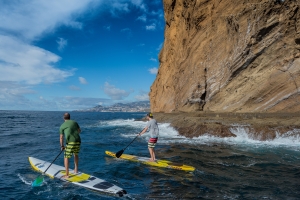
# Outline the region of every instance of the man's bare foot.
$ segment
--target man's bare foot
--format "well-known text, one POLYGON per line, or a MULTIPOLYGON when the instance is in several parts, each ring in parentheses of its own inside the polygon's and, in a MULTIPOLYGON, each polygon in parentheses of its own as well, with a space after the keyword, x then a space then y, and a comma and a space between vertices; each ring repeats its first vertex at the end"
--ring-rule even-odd
POLYGON ((60 178, 67 179, 69 178, 69 175, 65 175, 60 178))
POLYGON ((147 160, 150 162, 155 162, 155 160, 151 159, 147 160))

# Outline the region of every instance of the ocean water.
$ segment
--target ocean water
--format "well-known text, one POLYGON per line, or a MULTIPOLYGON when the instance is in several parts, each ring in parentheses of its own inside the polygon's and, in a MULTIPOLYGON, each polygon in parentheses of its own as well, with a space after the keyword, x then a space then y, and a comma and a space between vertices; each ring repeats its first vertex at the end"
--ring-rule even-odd
MULTIPOLYGON (((158 159, 163 159, 194 166, 197 169, 193 172, 187 172, 153 167, 134 162, 126 161, 106 156, 105 150, 116 152, 126 147, 143 128, 147 122, 134 121, 143 117, 146 113, 93 113, 71 112, 71 118, 75 120, 80 124, 82 131, 81 135, 82 141, 79 165, 79 170, 103 179, 124 189, 129 193, 124 197, 118 197, 90 190, 68 183, 46 177, 42 187, 32 188, 31 183, 40 174, 32 169, 28 161, 29 156, 34 157, 51 162, 60 152, 59 136, 58 129, 62 122, 63 112, 11 111, 0 111, 0 199, 123 199, 288 199, 295 200, 300 198, 300 130, 293 130, 282 136, 278 136, 275 140, 262 142, 253 140, 246 134, 242 126, 236 125, 231 131, 238 136, 234 138, 222 138, 212 137, 207 135, 190 139, 181 136, 168 124, 159 124, 160 136, 156 149, 156 155, 158 159)), ((149 157, 147 142, 149 137, 147 134, 136 139, 123 153, 149 157)), ((63 154, 54 163, 63 166, 63 154)), ((73 168, 73 159, 70 159, 70 167, 73 168)))

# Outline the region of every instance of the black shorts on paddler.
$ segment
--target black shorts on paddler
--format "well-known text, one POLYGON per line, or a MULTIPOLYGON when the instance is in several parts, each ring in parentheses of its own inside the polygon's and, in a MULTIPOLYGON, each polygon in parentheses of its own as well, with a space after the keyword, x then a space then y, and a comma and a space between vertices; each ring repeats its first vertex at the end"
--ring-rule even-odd
POLYGON ((74 153, 74 155, 78 155, 78 154, 80 150, 80 142, 70 142, 66 145, 64 155, 65 158, 71 158, 74 153))

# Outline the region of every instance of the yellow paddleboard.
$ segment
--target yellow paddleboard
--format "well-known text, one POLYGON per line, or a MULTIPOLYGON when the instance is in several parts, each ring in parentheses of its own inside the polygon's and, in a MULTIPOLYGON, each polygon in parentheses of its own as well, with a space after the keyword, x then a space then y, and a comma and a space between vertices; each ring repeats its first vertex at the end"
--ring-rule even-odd
MULTIPOLYGON (((149 161, 149 158, 145 157, 140 157, 126 154, 122 154, 120 157, 120 159, 130 160, 131 161, 140 162, 147 165, 158 167, 174 169, 178 170, 189 171, 194 171, 195 169, 194 167, 182 164, 180 164, 165 160, 157 160, 154 162, 149 161)), ((109 151, 105 151, 106 154, 110 156, 115 157, 115 153, 109 151)))

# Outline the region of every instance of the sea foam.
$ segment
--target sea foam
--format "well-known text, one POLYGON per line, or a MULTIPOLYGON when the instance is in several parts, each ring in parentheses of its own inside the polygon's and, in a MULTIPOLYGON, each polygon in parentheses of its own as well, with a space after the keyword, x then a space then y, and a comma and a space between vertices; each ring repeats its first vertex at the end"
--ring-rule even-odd
MULTIPOLYGON (((260 145, 283 146, 291 146, 295 147, 300 148, 300 129, 296 129, 287 132, 283 134, 276 133, 276 137, 273 139, 263 141, 254 139, 249 135, 247 131, 247 127, 238 125, 234 125, 230 130, 236 137, 219 137, 206 134, 197 137, 189 138, 181 135, 168 123, 158 123, 159 129, 160 130, 159 137, 159 143, 172 143, 195 144, 202 144, 221 143, 233 145, 260 145)), ((145 127, 147 122, 143 121, 136 121, 133 119, 118 119, 116 120, 102 122, 101 126, 124 127, 131 127, 140 131, 145 127)), ((132 132, 122 134, 123 137, 132 137, 136 136, 136 133, 130 133, 132 132)), ((141 137, 145 137, 146 140, 150 136, 146 134, 141 137)))

